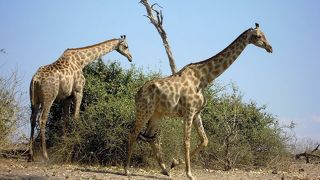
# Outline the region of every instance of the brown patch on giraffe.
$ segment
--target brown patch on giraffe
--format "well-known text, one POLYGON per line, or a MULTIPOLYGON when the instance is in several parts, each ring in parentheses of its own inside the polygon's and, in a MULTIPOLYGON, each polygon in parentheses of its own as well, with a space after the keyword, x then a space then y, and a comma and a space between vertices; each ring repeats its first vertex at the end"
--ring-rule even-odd
POLYGON ((228 50, 225 55, 225 58, 229 58, 230 56, 230 52, 228 50))
MULTIPOLYGON (((166 101, 162 99, 161 98, 160 103, 162 107, 166 107, 166 101)), ((147 106, 146 108, 148 109, 147 106)))
POLYGON ((160 99, 163 100, 167 99, 167 98, 166 94, 162 93, 164 94, 161 94, 160 99))
POLYGON ((223 69, 227 69, 229 65, 228 61, 225 61, 223 64, 223 69))
POLYGON ((79 52, 78 54, 79 54, 80 59, 85 59, 86 57, 84 53, 79 52))
POLYGON ((170 85, 169 88, 170 92, 173 92, 174 90, 174 86, 170 85))
POLYGON ((213 75, 216 76, 218 76, 219 75, 221 71, 219 70, 215 70, 214 72, 213 70, 213 75))
POLYGON ((89 57, 90 57, 94 54, 91 52, 87 52, 86 56, 87 55, 89 57))
POLYGON ((237 55, 235 54, 233 54, 232 58, 235 59, 237 58, 237 55))
POLYGON ((164 81, 160 81, 158 82, 160 86, 163 86, 164 85, 164 81))
POLYGON ((204 68, 203 73, 203 74, 207 74, 212 72, 214 69, 214 64, 212 63, 210 63, 207 68, 204 68))
POLYGON ((182 85, 186 87, 189 85, 189 81, 187 79, 182 85))
POLYGON ((194 77, 200 77, 200 76, 201 72, 200 74, 201 70, 202 69, 195 69, 193 70, 194 74, 194 77))
POLYGON ((190 89, 189 87, 187 93, 189 94, 193 94, 194 92, 194 88, 190 87, 190 89))

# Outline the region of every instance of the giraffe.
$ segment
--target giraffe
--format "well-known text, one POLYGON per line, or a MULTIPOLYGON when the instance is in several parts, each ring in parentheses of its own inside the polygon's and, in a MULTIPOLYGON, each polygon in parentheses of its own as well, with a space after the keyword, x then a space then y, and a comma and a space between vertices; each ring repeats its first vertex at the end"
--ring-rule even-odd
MULTIPOLYGON (((161 169, 161 173, 169 176, 170 168, 168 171, 162 159, 160 142, 155 140, 161 119, 165 116, 169 116, 182 117, 184 124, 184 146, 185 156, 186 174, 189 179, 194 179, 191 172, 190 162, 190 158, 207 146, 208 140, 203 127, 201 117, 201 111, 205 104, 205 100, 203 91, 210 83, 227 69, 238 57, 248 44, 253 44, 259 47, 264 48, 267 52, 272 53, 272 47, 268 42, 264 34, 260 29, 257 22, 255 28, 250 28, 237 37, 231 44, 219 53, 206 60, 187 65, 178 72, 170 76, 150 81, 144 84, 138 91, 135 97, 136 113, 136 118, 134 126, 128 138, 128 147, 127 158, 124 167, 126 176, 130 174, 128 170, 130 163, 133 150, 133 146, 138 137, 142 136, 142 139, 150 139, 148 141, 161 169), (192 125, 194 125, 201 142, 191 153, 190 151, 190 138, 192 125), (145 125, 146 129, 144 133, 140 133, 145 125)), ((177 165, 177 161, 173 160, 171 168, 177 165)))
MULTIPOLYGON (((55 100, 62 100, 63 104, 64 118, 64 123, 66 127, 66 116, 68 116, 71 103, 74 103, 73 119, 78 119, 80 106, 83 94, 83 90, 85 82, 85 78, 83 74, 83 68, 91 62, 112 51, 115 50, 127 58, 131 63, 132 57, 129 51, 125 34, 119 38, 109 40, 90 46, 79 48, 66 49, 60 57, 53 63, 39 68, 32 78, 30 85, 30 93, 31 109, 32 111, 30 119, 31 126, 31 130, 29 146, 29 161, 34 161, 33 154, 34 130, 36 123, 36 119, 38 119, 40 130, 42 149, 42 155, 45 160, 49 160, 47 153, 45 135, 45 127, 49 112, 52 105, 55 100)), ((64 128, 65 133, 65 126, 64 128)))

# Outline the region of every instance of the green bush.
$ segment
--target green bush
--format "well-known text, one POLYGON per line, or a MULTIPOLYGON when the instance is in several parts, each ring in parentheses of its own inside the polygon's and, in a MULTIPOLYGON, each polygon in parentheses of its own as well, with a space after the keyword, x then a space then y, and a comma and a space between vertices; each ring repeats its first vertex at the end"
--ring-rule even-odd
MULTIPOLYGON (((63 141, 61 141, 63 125, 61 118, 61 105, 55 104, 50 114, 49 122, 47 126, 49 147, 51 146, 56 160, 71 161, 83 163, 116 164, 122 163, 126 154, 126 146, 128 135, 134 123, 134 100, 135 92, 143 85, 146 80, 160 76, 156 73, 150 73, 147 77, 133 66, 128 71, 121 68, 119 62, 110 62, 106 65, 100 60, 90 64, 84 71, 86 78, 86 82, 81 109, 81 117, 79 121, 75 121, 70 118, 68 123, 69 133, 63 141)), ((144 157, 134 156, 135 159, 144 163, 144 157)))
MULTIPOLYGON (((94 164, 94 163, 115 165, 123 163, 126 153, 128 135, 133 126, 135 116, 134 97, 138 89, 148 80, 162 76, 158 73, 144 73, 133 66, 127 70, 122 69, 117 61, 105 64, 100 60, 89 65, 84 71, 86 78, 86 84, 81 109, 81 117, 78 122, 71 119, 68 124, 69 131, 65 139, 61 140, 62 135, 61 108, 58 104, 54 105, 51 111, 47 128, 48 144, 51 153, 56 160, 94 164)), ((266 113, 266 107, 259 107, 254 102, 247 103, 243 101, 242 97, 235 85, 221 86, 216 83, 205 91, 207 102, 202 114, 204 127, 209 139, 209 146, 192 161, 207 167, 221 168, 227 170, 234 167, 253 166, 267 166, 270 161, 279 156, 285 154, 285 144, 282 138, 282 129, 278 126, 276 118, 272 114, 266 113)), ((172 158, 184 158, 183 149, 183 136, 182 119, 167 118, 163 120, 159 137, 162 145, 165 161, 170 162, 172 158)), ((139 142, 135 147, 132 163, 136 166, 157 165, 148 144, 144 142, 139 142)), ((191 147, 195 148, 198 143, 197 133, 193 130, 191 147)))
MULTIPOLYGON (((224 89, 220 93, 213 94, 210 88, 207 93, 208 103, 203 114, 203 118, 205 129, 209 138, 209 142, 208 149, 201 154, 207 165, 211 165, 221 167, 227 171, 233 167, 254 166, 265 166, 275 158, 286 154, 285 145, 281 137, 282 133, 282 129, 278 127, 278 123, 274 116, 265 112, 266 106, 258 107, 254 102, 246 103, 243 102, 242 96, 237 87, 233 84, 230 84, 231 90, 224 89)), ((214 89, 221 89, 221 85, 220 87, 214 89)))

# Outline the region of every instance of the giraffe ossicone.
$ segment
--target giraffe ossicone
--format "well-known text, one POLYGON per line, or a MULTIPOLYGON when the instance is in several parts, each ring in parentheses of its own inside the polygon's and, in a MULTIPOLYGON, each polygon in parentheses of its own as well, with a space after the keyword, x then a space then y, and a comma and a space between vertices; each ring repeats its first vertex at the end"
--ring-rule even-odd
MULTIPOLYGON (((206 60, 190 64, 184 67, 178 72, 168 77, 152 80, 146 83, 140 88, 135 97, 136 113, 136 118, 133 130, 129 136, 127 158, 124 166, 125 170, 125 174, 129 174, 128 170, 133 152, 133 146, 142 130, 145 125, 147 126, 145 133, 145 137, 153 137, 158 130, 161 120, 165 116, 175 116, 184 118, 184 141, 186 173, 189 179, 194 179, 191 173, 190 159, 208 144, 208 140, 203 127, 201 117, 201 111, 205 103, 203 91, 210 83, 227 69, 238 57, 248 44, 253 44, 264 49, 268 52, 272 52, 272 47, 268 42, 264 34, 260 29, 256 22, 256 27, 245 31, 240 35, 227 47, 219 53, 206 60), (192 124, 194 126, 199 136, 201 143, 190 153, 190 137, 192 124)), ((169 170, 167 170, 161 155, 161 149, 159 141, 148 141, 161 168, 163 174, 169 175, 169 170)), ((172 165, 173 168, 179 162, 175 160, 172 165)))
MULTIPOLYGON (((39 68, 32 78, 30 85, 31 117, 30 116, 31 130, 29 148, 29 162, 34 160, 33 154, 34 130, 35 129, 37 118, 39 123, 42 149, 42 155, 45 160, 49 160, 46 148, 45 126, 51 106, 55 100, 63 100, 64 121, 66 126, 67 115, 68 116, 70 112, 70 106, 73 101, 74 107, 73 118, 77 119, 79 116, 80 106, 83 94, 83 90, 85 82, 85 78, 83 74, 83 68, 91 62, 114 50, 125 56, 131 63, 132 59, 125 36, 121 36, 121 38, 113 39, 90 46, 80 48, 66 49, 60 58, 53 63, 39 68)), ((64 126, 64 133, 66 129, 64 126)))

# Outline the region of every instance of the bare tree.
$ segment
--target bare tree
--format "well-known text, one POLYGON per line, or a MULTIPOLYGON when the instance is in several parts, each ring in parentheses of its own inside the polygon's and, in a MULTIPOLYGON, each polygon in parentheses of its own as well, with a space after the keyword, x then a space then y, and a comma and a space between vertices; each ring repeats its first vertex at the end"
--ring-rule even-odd
POLYGON ((155 9, 155 6, 159 6, 157 7, 162 8, 161 6, 156 3, 150 6, 148 2, 148 0, 141 0, 140 3, 144 5, 146 7, 147 15, 145 15, 155 27, 160 35, 162 39, 169 61, 172 73, 173 75, 176 71, 176 67, 175 63, 171 50, 168 40, 167 35, 163 27, 163 15, 161 9, 160 11, 155 9), (156 15, 156 19, 155 17, 156 15))

